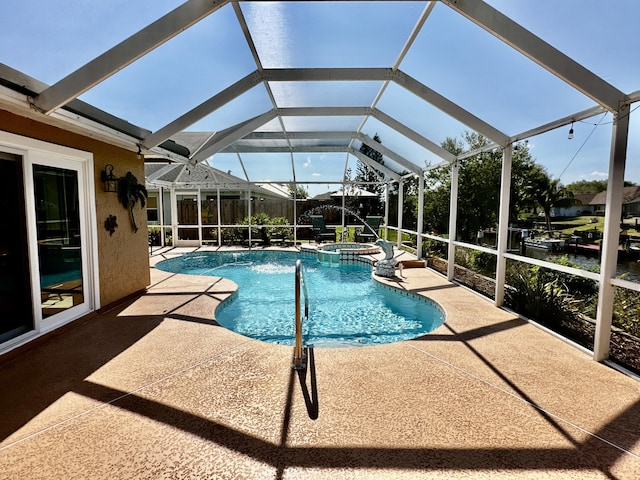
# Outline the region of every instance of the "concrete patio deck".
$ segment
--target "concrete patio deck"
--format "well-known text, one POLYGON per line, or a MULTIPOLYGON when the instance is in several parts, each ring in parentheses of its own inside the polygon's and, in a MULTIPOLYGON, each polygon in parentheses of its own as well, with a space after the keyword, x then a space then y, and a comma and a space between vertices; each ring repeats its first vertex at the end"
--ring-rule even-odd
MULTIPOLYGON (((235 284, 223 279, 168 274, 151 267, 152 283, 145 295, 84 321, 0 366, 0 479, 156 479, 160 478, 281 479, 404 479, 513 478, 640 479, 640 381, 590 359, 589 355, 426 269, 404 269, 405 278, 386 281, 434 299, 446 310, 446 323, 433 333, 414 340, 381 346, 310 350, 308 371, 296 372, 290 368, 293 348, 268 344, 242 337, 215 324, 214 307, 235 290, 235 284)), ((152 263, 177 251, 154 252, 152 263)))

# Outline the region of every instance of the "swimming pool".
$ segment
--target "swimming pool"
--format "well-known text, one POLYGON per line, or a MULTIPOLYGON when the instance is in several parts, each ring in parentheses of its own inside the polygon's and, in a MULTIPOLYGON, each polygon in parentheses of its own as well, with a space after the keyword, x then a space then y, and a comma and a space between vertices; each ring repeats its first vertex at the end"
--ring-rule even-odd
POLYGON ((294 252, 270 251, 244 251, 240 252, 206 252, 186 255, 159 262, 155 268, 175 273, 220 276, 238 283, 238 291, 232 298, 219 306, 215 312, 216 321, 223 326, 240 334, 263 341, 286 345, 295 345, 295 306, 294 301, 295 260, 302 258, 309 298, 309 317, 303 326, 305 346, 323 347, 356 346, 388 343, 415 338, 434 330, 444 322, 444 313, 436 303, 426 298, 400 291, 380 284, 371 279, 371 266, 361 264, 345 264, 325 266, 314 257, 300 255, 294 252))

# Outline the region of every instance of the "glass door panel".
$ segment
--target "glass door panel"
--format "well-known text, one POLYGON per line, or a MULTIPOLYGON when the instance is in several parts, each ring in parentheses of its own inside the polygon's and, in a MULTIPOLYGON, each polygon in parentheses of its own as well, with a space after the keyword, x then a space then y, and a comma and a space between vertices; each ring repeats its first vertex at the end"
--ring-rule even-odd
POLYGON ((82 268, 82 254, 78 171, 42 165, 33 165, 36 219, 42 312, 43 319, 64 311, 84 302, 84 290, 82 268))
POLYGON ((178 194, 176 198, 177 200, 177 212, 178 236, 176 246, 192 246, 200 244, 199 234, 198 207, 198 196, 191 194, 178 194))
POLYGON ((198 225, 197 208, 197 196, 193 195, 177 195, 178 223, 180 225, 198 225))
POLYGON ((27 237, 22 166, 22 156, 0 152, 0 209, 3 213, 0 217, 0 282, 0 344, 34 329, 33 309, 31 299, 30 274, 27 249, 27 237))

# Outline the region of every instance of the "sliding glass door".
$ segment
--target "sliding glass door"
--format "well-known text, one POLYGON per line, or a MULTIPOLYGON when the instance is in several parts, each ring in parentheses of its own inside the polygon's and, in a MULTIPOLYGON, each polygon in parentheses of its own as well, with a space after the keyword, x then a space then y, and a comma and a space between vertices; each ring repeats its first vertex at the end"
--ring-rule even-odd
POLYGON ((88 191, 90 159, 86 153, 73 151, 74 156, 69 156, 66 151, 59 154, 54 151, 34 151, 29 153, 29 163, 25 167, 27 191, 26 199, 29 235, 31 278, 36 329, 41 333, 54 329, 96 308, 94 256, 91 239, 91 212, 88 206, 94 203, 88 191))
POLYGON ((44 319, 84 303, 84 291, 82 255, 82 231, 80 209, 78 171, 43 165, 33 165, 36 231, 38 248, 39 280, 42 317, 44 319))
POLYGON ((0 344, 34 329, 34 323, 28 254, 23 174, 22 167, 23 156, 0 151, 0 214, 0 344))
POLYGON ((93 184, 92 153, 73 149, 0 131, 0 352, 59 327, 92 311, 99 307, 97 271, 95 219, 93 184))

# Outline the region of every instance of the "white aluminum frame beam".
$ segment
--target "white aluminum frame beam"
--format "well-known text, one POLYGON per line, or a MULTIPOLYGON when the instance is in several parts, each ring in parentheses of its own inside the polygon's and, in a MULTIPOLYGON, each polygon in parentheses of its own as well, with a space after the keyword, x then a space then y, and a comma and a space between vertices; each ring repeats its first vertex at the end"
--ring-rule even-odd
POLYGON ((397 227, 397 231, 396 248, 401 250, 402 242, 402 233, 403 217, 404 195, 404 182, 402 178, 398 182, 398 191, 397 214, 398 223, 397 227))
MULTIPOLYGON (((382 178, 389 177, 396 181, 401 178, 400 174, 373 160, 352 147, 344 146, 322 146, 300 147, 290 147, 284 146, 265 149, 261 147, 248 147, 240 149, 235 149, 232 145, 222 150, 223 153, 265 153, 286 153, 290 152, 299 153, 307 153, 311 152, 326 153, 345 153, 353 155, 378 172, 382 178)), ((315 182, 323 184, 327 182, 315 182)), ((339 182, 328 182, 329 183, 341 183, 339 182)), ((309 182, 298 182, 301 183, 311 183, 309 182)))
MULTIPOLYGON (((278 106, 270 84, 264 80, 262 73, 264 69, 254 41, 252 35, 241 8, 238 2, 233 2, 233 9, 235 13, 246 40, 248 46, 251 52, 261 77, 262 82, 272 105, 272 109, 276 109, 278 106)), ((294 183, 296 180, 296 170, 293 152, 290 152, 291 169, 294 183)), ((277 118, 282 132, 286 133, 286 128, 281 117, 277 118)), ((291 146, 291 142, 287 139, 288 146, 291 146)), ((296 197, 296 193, 294 190, 294 200, 296 197)))
MULTIPOLYGON (((256 70, 226 89, 213 96, 201 104, 142 140, 141 144, 146 148, 152 148, 176 134, 262 82, 266 83, 266 88, 270 91, 269 82, 302 81, 393 81, 409 91, 457 120, 501 145, 509 144, 509 137, 500 131, 418 81, 400 71, 389 68, 299 68, 297 69, 274 69, 256 70)), ((366 107, 295 107, 277 109, 278 116, 317 116, 346 115, 370 117, 376 118, 438 156, 451 162, 455 157, 437 145, 376 108, 366 107)))
POLYGON ((504 148, 503 153, 501 176, 498 227, 496 272, 494 304, 499 307, 504 303, 506 273, 506 257, 503 255, 508 252, 509 237, 511 234, 509 227, 509 215, 512 172, 512 159, 513 147, 509 145, 504 148))
MULTIPOLYGON (((357 139, 417 175, 421 175, 421 169, 407 159, 368 136, 354 131, 348 132, 330 131, 332 132, 289 132, 285 134, 284 132, 254 132, 244 137, 243 140, 250 140, 254 139, 258 140, 269 139, 280 140, 293 139, 324 139, 347 138, 357 139)), ((287 151, 287 147, 282 146, 270 147, 232 145, 224 150, 229 151, 236 150, 245 153, 248 151, 256 152, 260 151, 271 152, 276 151, 281 152, 287 151)), ((339 151, 347 151, 347 146, 327 145, 329 146, 292 146, 291 150, 295 152, 306 151, 330 151, 334 152, 339 151)))
MULTIPOLYGON (((286 138, 297 139, 314 138, 318 137, 327 139, 336 138, 355 138, 375 149, 390 159, 406 168, 416 175, 420 175, 423 171, 411 162, 395 152, 383 146, 366 135, 355 132, 290 132, 286 134, 282 132, 253 132, 243 138, 243 140, 264 139, 285 140, 286 138)), ((253 146, 241 143, 236 143, 228 146, 217 153, 281 153, 290 152, 294 153, 317 152, 327 152, 336 153, 345 152, 361 158, 353 152, 361 153, 351 146, 343 145, 279 146, 270 147, 260 146, 253 146)), ((396 179, 400 178, 400 174, 376 162, 371 163, 365 162, 370 166, 376 168, 381 167, 380 171, 386 175, 396 179)))
POLYGON ((270 110, 264 113, 230 128, 213 136, 210 140, 204 144, 197 153, 190 158, 191 163, 195 163, 203 161, 209 157, 223 149, 239 139, 275 118, 276 114, 274 110, 270 110))
POLYGON ((419 260, 423 257, 423 250, 422 246, 423 242, 423 237, 422 237, 424 226, 424 217, 423 213, 424 207, 424 193, 425 179, 423 174, 419 175, 418 194, 418 213, 417 224, 416 255, 419 260))
POLYGON ((450 282, 454 280, 455 272, 455 244, 457 240, 457 225, 458 203, 459 179, 459 162, 455 161, 451 166, 451 180, 450 197, 449 238, 447 260, 448 258, 447 271, 447 278, 450 282))
POLYGON ((566 116, 556 120, 529 130, 512 136, 510 141, 513 143, 530 138, 534 136, 539 135, 570 124, 573 122, 578 122, 608 111, 604 106, 597 106, 589 109, 578 112, 572 115, 566 116))
POLYGON ((606 193, 606 202, 604 224, 604 233, 601 246, 601 258, 600 273, 593 355, 595 361, 602 361, 608 358, 609 354, 613 310, 614 288, 611 280, 615 277, 618 257, 618 249, 620 230, 620 220, 622 212, 622 196, 627 155, 630 105, 622 105, 617 113, 617 121, 613 124, 609 164, 608 170, 609 174, 606 193))
POLYGON ((431 152, 450 163, 451 163, 457 158, 452 154, 437 144, 426 138, 377 108, 372 111, 371 117, 375 118, 409 139, 431 152))
POLYGON ((628 99, 625 94, 569 57, 541 39, 496 9, 480 0, 440 0, 440 1, 510 46, 599 104, 616 113, 620 103, 628 99))
POLYGON ((412 77, 399 70, 394 73, 394 82, 408 91, 432 105, 473 130, 480 133, 494 142, 504 146, 509 143, 509 136, 461 107, 447 98, 438 93, 412 77))
MULTIPOLYGON (((428 2, 410 34, 391 68, 394 72, 397 70, 409 51, 419 34, 427 19, 430 15, 435 7, 435 2, 428 2)), ((387 88, 389 84, 390 80, 385 80, 376 95, 371 105, 371 109, 375 109, 387 88)), ((366 115, 362 120, 357 130, 358 132, 362 132, 363 128, 370 117, 366 115)))
POLYGON ((305 107, 301 108, 286 108, 268 111, 245 122, 243 122, 215 135, 207 144, 203 146, 197 154, 190 158, 195 162, 202 161, 234 143, 268 122, 279 116, 345 116, 362 115, 362 112, 369 109, 365 107, 305 107))
POLYGON ((369 107, 351 107, 292 107, 278 108, 276 113, 280 116, 302 116, 300 117, 309 116, 361 116, 370 114, 371 110, 369 107))
POLYGON ((216 153, 290 153, 343 153, 349 148, 345 145, 317 146, 283 146, 267 147, 242 145, 232 144, 216 153))
POLYGON ((310 69, 265 69, 263 73, 265 80, 272 81, 392 81, 474 130, 501 145, 508 144, 509 136, 467 111, 461 107, 400 70, 395 70, 387 68, 312 68, 310 69))
POLYGON ((284 133, 279 131, 260 132, 253 132, 243 138, 246 140, 284 140, 288 138, 293 140, 308 139, 335 139, 356 137, 357 133, 354 129, 354 131, 293 131, 284 133))
POLYGON ((358 133, 355 138, 359 140, 364 144, 377 151, 417 175, 421 175, 421 168, 400 155, 364 134, 358 133))
POLYGON ((456 159, 460 161, 477 155, 485 152, 503 148, 502 146, 492 143, 482 147, 460 154, 456 159))
POLYGON ((40 93, 33 101, 35 107, 48 114, 57 108, 64 105, 157 47, 217 10, 227 4, 229 0, 189 0, 183 4, 112 48, 40 93))
POLYGON ((380 81, 391 80, 393 75, 393 70, 390 68, 378 67, 380 68, 370 68, 356 67, 354 68, 292 68, 264 69, 262 72, 264 81, 271 82, 323 81, 380 81))
MULTIPOLYGON (((222 132, 214 137, 209 144, 200 149, 197 155, 191 157, 197 161, 201 161, 215 153, 237 151, 245 153, 252 152, 288 152, 288 147, 281 146, 271 147, 260 146, 253 147, 245 145, 233 145, 233 143, 241 139, 254 140, 270 139, 279 140, 313 138, 346 138, 351 134, 357 139, 373 148, 413 173, 420 176, 423 168, 361 133, 353 132, 286 132, 253 132, 240 136, 243 130, 232 127, 231 133, 223 132, 226 139, 230 135, 236 138, 217 151, 212 151, 215 145, 224 145, 217 140, 222 138, 222 132)), ((277 109, 274 116, 343 116, 358 115, 371 110, 367 107, 293 107, 277 109)), ((433 143, 430 150, 441 155, 448 161, 455 161, 455 156, 433 143)), ((291 151, 295 152, 312 151, 319 151, 318 146, 302 147, 292 147, 291 151)), ((396 121, 382 112, 376 111, 384 118, 394 123, 396 121)), ((429 142, 421 136, 421 145, 429 142)), ((329 145, 330 151, 337 151, 334 145, 329 145)), ((411 131, 404 126, 403 131, 411 131)), ((413 132, 414 137, 419 135, 413 132)))
POLYGON ((157 146, 177 133, 179 133, 224 105, 260 84, 262 80, 259 72, 255 71, 207 100, 183 115, 158 130, 149 135, 141 141, 141 146, 145 148, 151 148, 157 146))
POLYGON ((399 174, 379 163, 375 161, 358 150, 354 149, 353 147, 349 147, 346 151, 350 154, 354 156, 367 165, 377 171, 384 175, 389 177, 396 181, 400 181, 401 177, 399 174))

